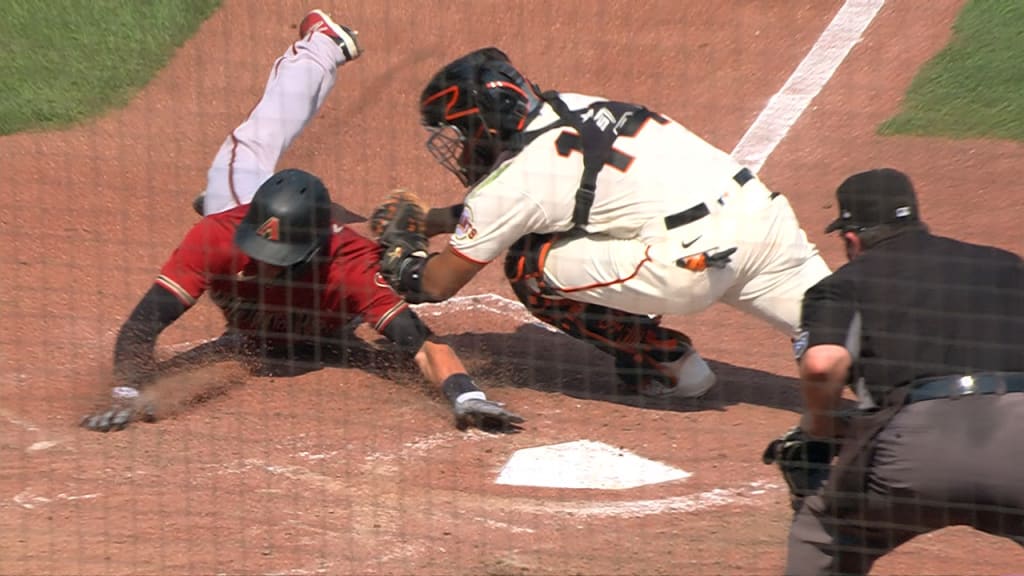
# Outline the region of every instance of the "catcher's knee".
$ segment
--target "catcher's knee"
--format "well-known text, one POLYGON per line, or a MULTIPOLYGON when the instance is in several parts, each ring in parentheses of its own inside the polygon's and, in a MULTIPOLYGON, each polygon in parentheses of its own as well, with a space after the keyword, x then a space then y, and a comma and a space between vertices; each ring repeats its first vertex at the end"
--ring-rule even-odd
POLYGON ((546 286, 543 276, 544 262, 555 236, 531 234, 522 238, 509 249, 505 264, 505 274, 520 301, 538 319, 559 329, 570 336, 591 344, 616 358, 616 371, 627 392, 656 396, 699 397, 715 383, 715 376, 706 363, 693 349, 691 339, 683 333, 660 326, 660 318, 629 313, 599 305, 579 302, 563 298, 546 286))
POLYGON ((505 274, 520 300, 532 295, 553 294, 547 287, 543 279, 543 270, 547 255, 555 239, 555 235, 529 234, 520 238, 508 249, 504 267, 505 274))
POLYGON ((508 249, 504 266, 504 272, 516 296, 529 312, 542 321, 572 334, 572 326, 584 305, 558 296, 548 288, 543 278, 544 263, 548 252, 555 238, 553 235, 530 234, 521 238, 508 249))

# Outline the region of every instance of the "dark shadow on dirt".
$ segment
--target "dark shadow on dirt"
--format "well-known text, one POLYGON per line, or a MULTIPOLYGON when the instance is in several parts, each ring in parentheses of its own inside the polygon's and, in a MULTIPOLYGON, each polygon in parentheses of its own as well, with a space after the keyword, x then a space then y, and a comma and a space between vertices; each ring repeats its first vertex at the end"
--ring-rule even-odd
POLYGON ((159 370, 163 376, 193 369, 198 365, 205 365, 231 360, 240 362, 252 375, 264 377, 295 377, 327 367, 346 367, 358 369, 386 378, 413 373, 417 371, 411 359, 407 359, 386 341, 369 342, 350 331, 337 338, 320 344, 307 341, 298 342, 275 348, 257 348, 247 344, 238 335, 228 334, 175 355, 160 363, 159 370))
MULTIPOLYGON (((440 337, 456 350, 481 388, 516 387, 562 394, 583 399, 611 402, 646 409, 687 412, 723 409, 742 402, 800 413, 802 404, 797 379, 759 370, 707 359, 719 382, 701 399, 667 398, 650 398, 622 391, 611 358, 589 345, 535 325, 522 325, 513 333, 462 333, 440 337)), ((418 377, 414 364, 383 339, 368 341, 351 332, 342 338, 324 345, 298 344, 287 350, 253 354, 242 349, 240 338, 225 336, 177 355, 161 364, 164 371, 182 370, 229 356, 241 360, 253 375, 286 377, 299 375, 327 367, 347 367, 366 371, 384 379, 407 382, 418 377)))
POLYGON ((686 412, 724 409, 730 405, 746 403, 797 412, 801 412, 802 402, 797 379, 709 359, 705 359, 717 376, 717 384, 701 399, 669 398, 652 398, 623 392, 615 373, 613 359, 590 345, 535 325, 522 325, 512 334, 483 334, 465 333, 443 338, 462 355, 482 387, 512 386, 565 394, 577 398, 612 402, 640 408, 686 412))

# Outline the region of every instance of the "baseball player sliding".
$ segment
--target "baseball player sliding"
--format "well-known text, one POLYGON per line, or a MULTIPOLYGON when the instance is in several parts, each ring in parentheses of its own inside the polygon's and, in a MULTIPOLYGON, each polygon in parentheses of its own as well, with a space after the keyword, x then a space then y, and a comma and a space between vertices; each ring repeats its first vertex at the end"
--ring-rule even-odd
POLYGON ((274 171, 279 158, 317 112, 333 88, 338 67, 361 54, 356 33, 332 21, 329 16, 316 9, 306 15, 299 27, 300 36, 273 65, 263 96, 247 118, 224 142, 208 173, 208 184, 202 200, 205 217, 191 228, 186 237, 163 266, 157 279, 121 328, 114 349, 115 397, 111 405, 83 419, 82 426, 99 431, 117 430, 148 414, 138 392, 157 376, 153 352, 158 335, 193 306, 203 293, 208 293, 227 318, 229 331, 240 334, 249 348, 261 353, 290 354, 305 343, 345 345, 346 327, 357 315, 415 360, 421 372, 441 389, 452 405, 457 425, 510 430, 523 419, 488 399, 474 383, 451 348, 437 340, 403 300, 379 277, 379 245, 347 228, 332 215, 332 201, 320 178, 300 170, 274 171))
POLYGON ((614 355, 619 376, 647 395, 702 396, 715 378, 685 335, 659 326, 661 314, 697 314, 718 300, 756 316, 790 336, 798 329, 803 292, 831 272, 801 228, 786 198, 769 190, 752 172, 669 117, 638 105, 575 94, 539 91, 497 48, 484 48, 454 60, 437 72, 421 95, 421 121, 430 133, 426 148, 469 189, 460 208, 431 211, 432 215, 460 213, 457 221, 410 226, 400 207, 413 199, 392 199, 389 212, 399 221, 381 220, 374 226, 385 249, 381 271, 398 291, 417 301, 442 301, 454 295, 481 269, 508 249, 504 269, 517 295, 535 316, 614 355), (441 253, 427 254, 425 234, 450 231, 450 243, 441 253))

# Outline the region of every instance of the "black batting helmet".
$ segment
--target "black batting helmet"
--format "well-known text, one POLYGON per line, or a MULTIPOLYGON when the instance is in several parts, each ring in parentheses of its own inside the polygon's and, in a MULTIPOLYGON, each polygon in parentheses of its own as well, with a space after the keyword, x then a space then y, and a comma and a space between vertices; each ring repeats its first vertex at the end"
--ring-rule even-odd
POLYGON ((274 265, 287 267, 309 261, 331 237, 331 200, 327 190, 319 178, 305 171, 294 169, 286 169, 275 174, 265 181, 256 192, 245 216, 236 231, 235 242, 241 250, 254 259, 274 265))
POLYGON ((426 147, 440 164, 454 173, 467 186, 473 185, 489 173, 501 153, 517 150, 518 136, 541 107, 538 87, 532 84, 513 66, 505 53, 495 47, 487 47, 467 54, 451 62, 435 74, 422 93, 420 109, 421 122, 431 133, 426 147))

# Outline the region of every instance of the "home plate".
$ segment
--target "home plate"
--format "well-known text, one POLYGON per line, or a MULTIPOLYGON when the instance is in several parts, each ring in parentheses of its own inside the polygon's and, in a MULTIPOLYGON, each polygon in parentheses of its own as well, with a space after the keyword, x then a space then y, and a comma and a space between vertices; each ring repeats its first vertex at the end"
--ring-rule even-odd
POLYGON ((571 442, 518 450, 503 467, 495 483, 506 485, 559 488, 619 490, 687 478, 691 473, 656 462, 600 442, 580 440, 571 442))

